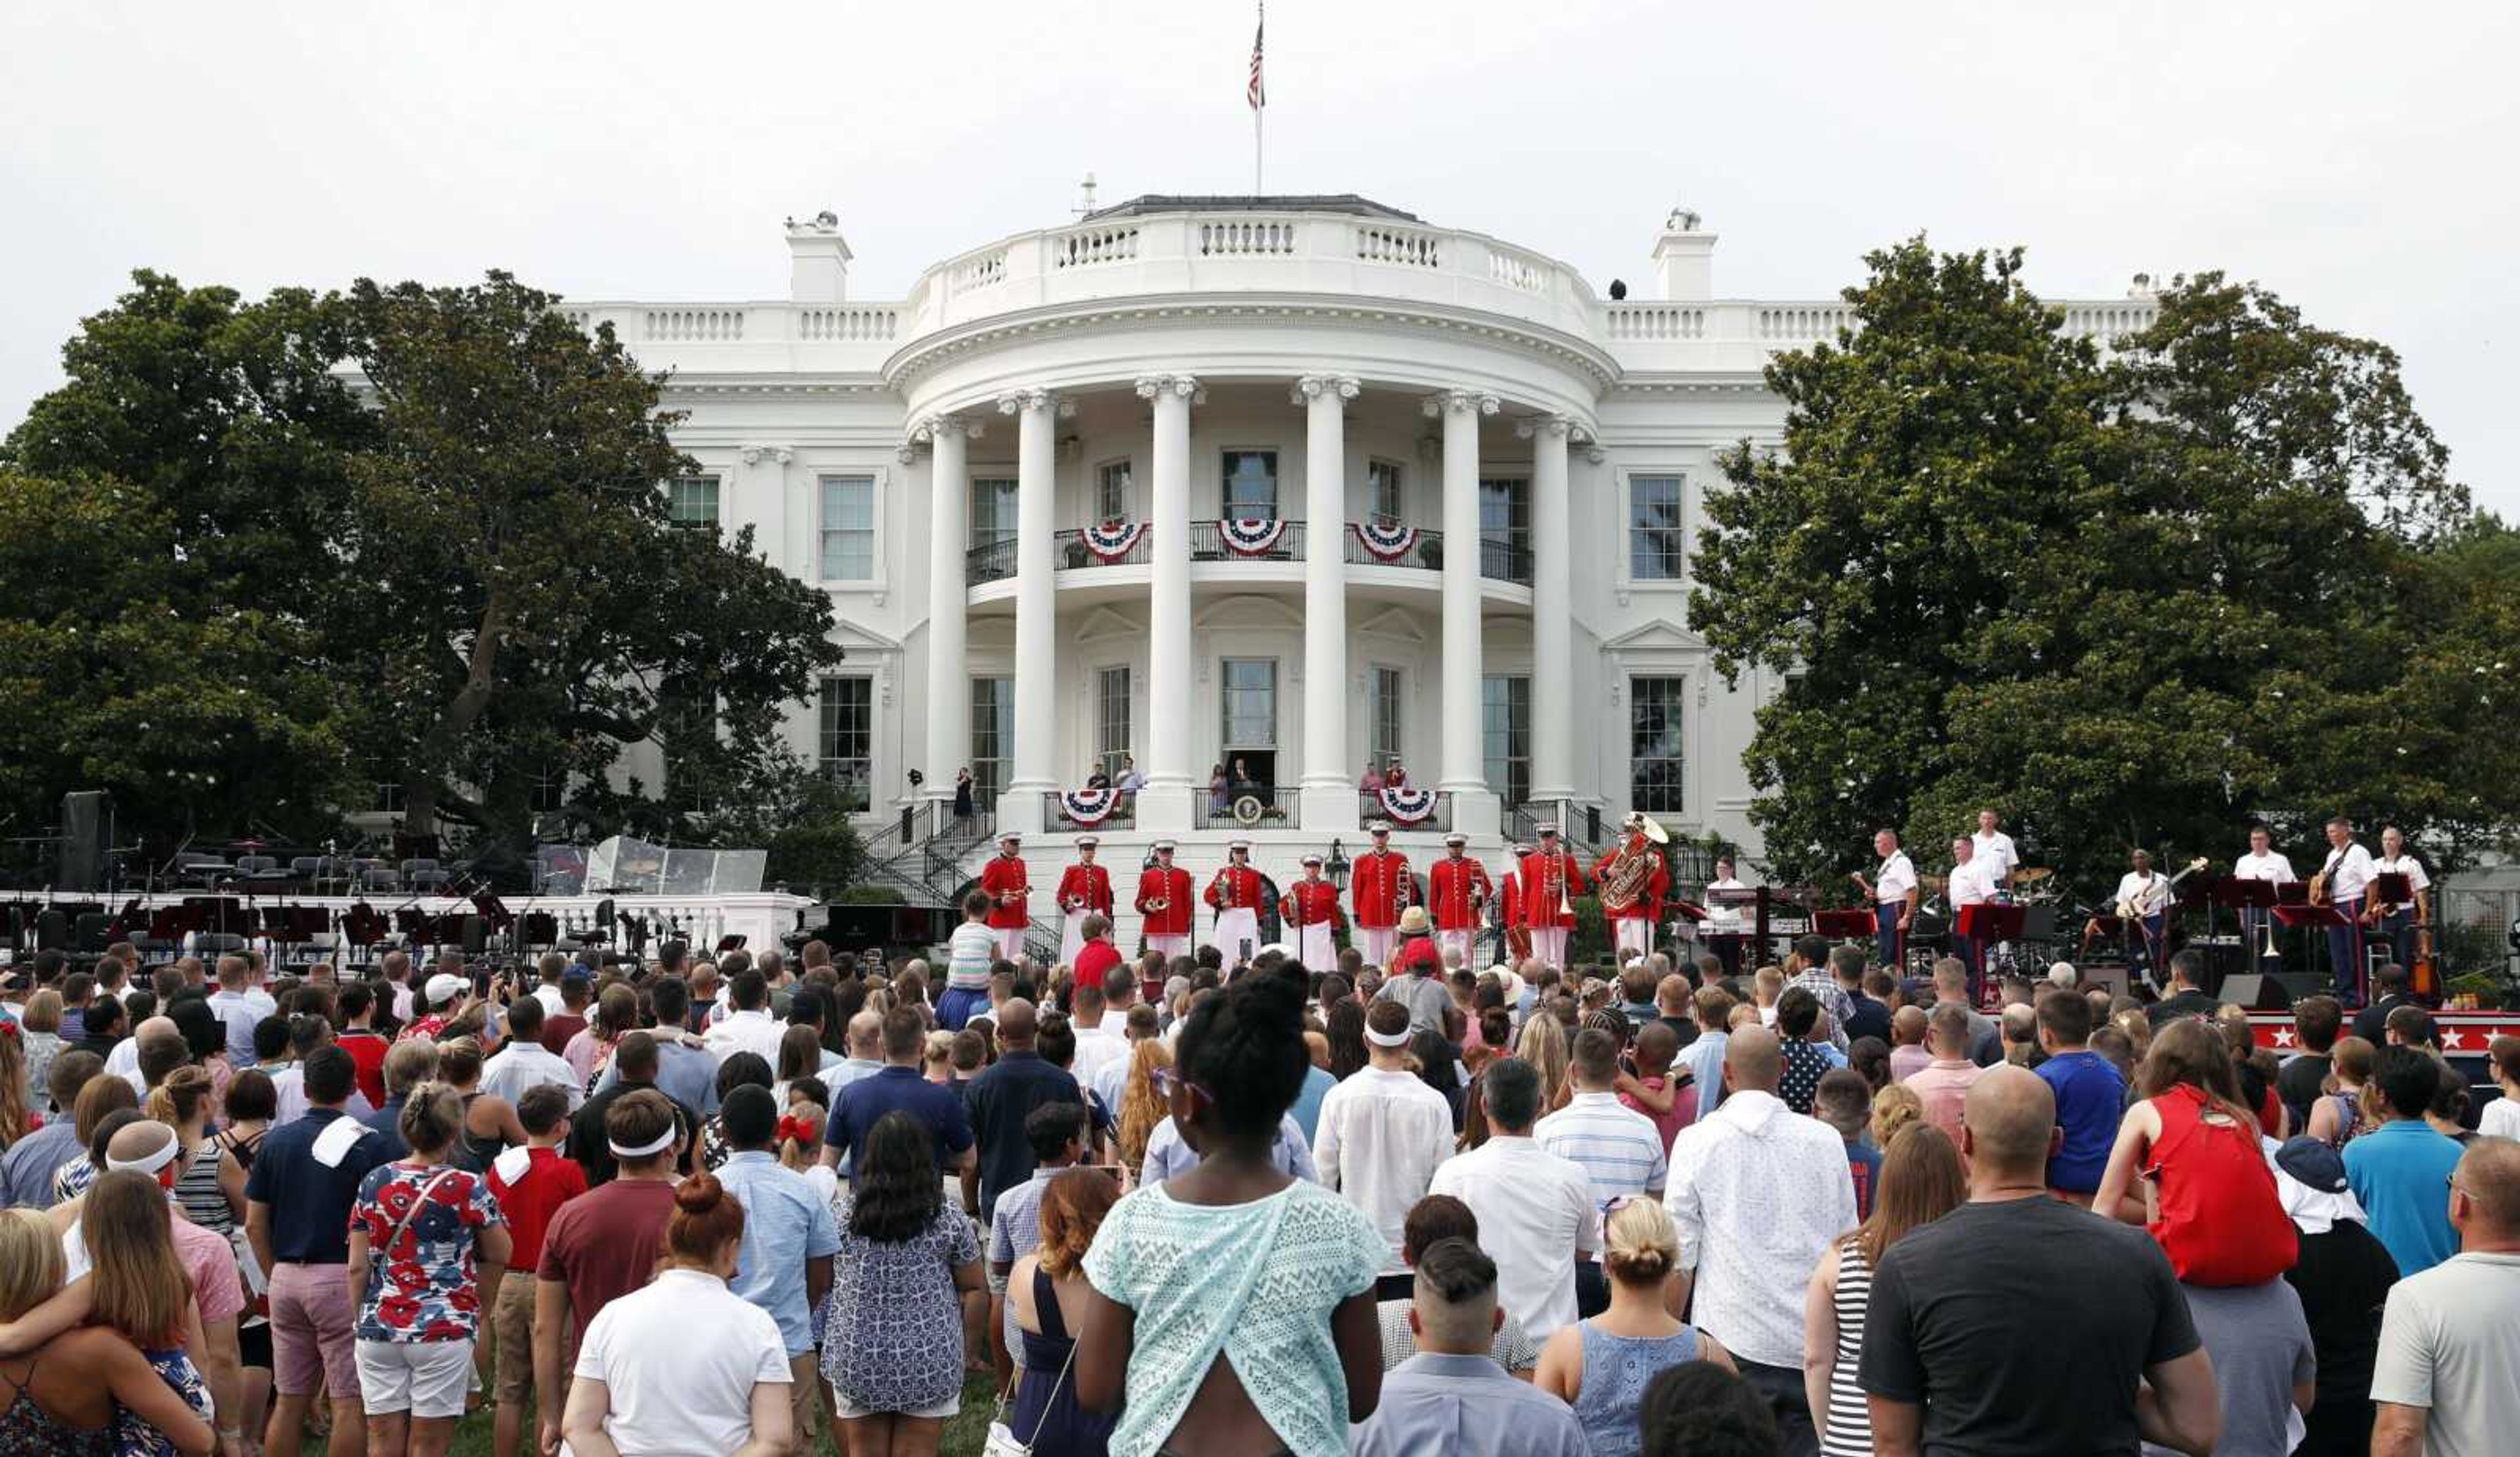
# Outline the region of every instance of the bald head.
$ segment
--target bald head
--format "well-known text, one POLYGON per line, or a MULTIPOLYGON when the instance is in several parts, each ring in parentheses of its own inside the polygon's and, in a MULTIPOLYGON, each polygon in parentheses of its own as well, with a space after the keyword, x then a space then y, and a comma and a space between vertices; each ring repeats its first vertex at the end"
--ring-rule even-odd
MULTIPOLYGON (((165 1158, 171 1151, 178 1137, 176 1130, 164 1123, 144 1119, 126 1124, 111 1136, 107 1145, 107 1158, 110 1167, 136 1166, 165 1158)), ((154 1173, 156 1168, 145 1170, 154 1173)))
POLYGON ((1964 1101, 1963 1127, 1973 1182, 2044 1182, 2055 1125, 2054 1097, 2048 1083, 2030 1070, 2004 1063, 1989 1070, 1970 1086, 1964 1101))
POLYGON ((1000 1006, 997 1017, 997 1036, 1002 1043, 1012 1046, 1027 1046, 1035 1040, 1037 1029, 1037 1016, 1034 1004, 1022 998, 1011 998, 1000 1006))
POLYGON ((157 1035, 181 1039, 181 1028, 171 1018, 163 1016, 152 1016, 142 1021, 134 1030, 135 1037, 146 1038, 157 1035))
POLYGON ((862 1011, 849 1018, 846 1034, 847 1052, 850 1057, 865 1060, 876 1060, 881 1056, 880 1036, 882 1017, 874 1011, 862 1011))
POLYGON ((1728 1089, 1732 1091, 1756 1090, 1775 1093, 1781 1082, 1782 1061, 1780 1044, 1775 1033, 1762 1026, 1750 1025, 1732 1031, 1727 1040, 1724 1063, 1728 1089))
POLYGON ((2461 1232, 2463 1250, 2507 1249, 2520 1237, 2520 1142, 2498 1137, 2479 1137, 2471 1140, 2453 1174, 2452 1219, 2461 1232))

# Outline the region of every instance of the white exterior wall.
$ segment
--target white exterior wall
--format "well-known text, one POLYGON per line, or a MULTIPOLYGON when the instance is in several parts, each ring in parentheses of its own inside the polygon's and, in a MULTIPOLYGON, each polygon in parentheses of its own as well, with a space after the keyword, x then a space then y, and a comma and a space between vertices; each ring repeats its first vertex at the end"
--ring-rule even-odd
MULTIPOLYGON (((968 476, 1017 476, 1018 420, 997 406, 1012 391, 1055 395, 1052 521, 1058 531, 1088 524, 1096 468, 1120 456, 1132 461, 1131 520, 1149 521, 1154 502, 1148 377, 1194 377, 1189 438, 1190 525, 1201 545, 1220 510, 1222 450, 1276 450, 1281 517, 1305 518, 1307 408, 1288 392, 1298 378, 1328 374, 1357 383, 1344 414, 1345 521, 1312 531, 1310 550, 1345 551, 1346 524, 1369 514, 1369 461, 1404 467, 1403 520, 1433 529, 1444 522, 1441 424, 1418 407, 1449 390, 1496 400, 1478 428, 1480 474, 1526 476, 1553 419, 1566 433, 1572 662, 1565 712, 1576 795, 1613 818, 1629 809, 1630 676, 1676 673, 1688 679, 1684 804, 1660 817, 1677 832, 1716 831, 1757 849, 1741 759, 1755 708, 1781 686, 1759 670, 1728 689, 1686 620, 1690 583, 1631 580, 1626 521, 1632 478, 1679 474, 1691 537, 1720 479, 1713 457, 1736 441, 1778 442, 1782 408, 1759 381, 1769 354, 1829 337, 1850 318, 1843 302, 1757 303, 1706 299, 1713 237, 1677 218, 1655 250, 1665 285, 1691 297, 1604 302, 1573 269, 1494 240, 1357 210, 1261 211, 1190 203, 1161 213, 1107 217, 1004 240, 930 268, 902 303, 842 301, 845 271, 800 263, 794 301, 719 304, 579 303, 567 310, 584 324, 610 323, 648 368, 673 371, 669 404, 688 413, 676 438, 719 483, 722 527, 752 526, 768 559, 806 580, 819 579, 819 478, 834 474, 872 477, 877 503, 874 579, 821 583, 832 593, 848 673, 874 679, 873 820, 915 801, 907 772, 923 770, 928 796, 949 792, 956 766, 926 759, 933 421, 969 424, 968 476)), ((1096 738, 1097 669, 1131 667, 1133 746, 1143 769, 1152 714, 1189 713, 1191 771, 1200 790, 1220 751, 1219 660, 1234 656, 1278 660, 1277 784, 1291 790, 1304 774, 1305 716, 1329 702, 1305 676, 1303 562, 1192 562, 1192 680, 1171 690, 1150 681, 1148 565, 1056 570, 1052 722, 1017 729, 1052 736, 1051 765, 1064 787, 1081 784, 1096 738)), ((1406 684, 1401 750, 1417 784, 1436 783, 1443 712, 1441 571, 1347 565, 1344 777, 1352 782, 1367 758, 1370 673, 1396 666, 1406 684)), ((1477 595, 1483 675, 1530 673, 1532 588, 1482 579, 1477 595)), ((967 587, 968 675, 1015 677, 1015 579, 967 587)), ((1232 831, 1191 833, 1187 820, 1106 834, 1105 863, 1133 868, 1147 840, 1167 834, 1203 884, 1232 831)), ((1254 832, 1263 868, 1284 881, 1300 850, 1363 844, 1355 821, 1254 832)), ((2066 305, 2066 328, 2106 337, 2148 322, 2150 300, 2066 305)), ((1502 865, 1494 809, 1455 804, 1475 853, 1502 865)), ((788 235, 799 259, 847 258, 834 228, 807 224, 788 235)), ((788 742, 813 754, 820 709, 811 704, 790 719, 788 742)), ((1037 882, 1068 853, 1056 834, 1029 848, 1037 882)), ((1037 825, 1039 805, 1007 804, 1008 824, 1037 825)))

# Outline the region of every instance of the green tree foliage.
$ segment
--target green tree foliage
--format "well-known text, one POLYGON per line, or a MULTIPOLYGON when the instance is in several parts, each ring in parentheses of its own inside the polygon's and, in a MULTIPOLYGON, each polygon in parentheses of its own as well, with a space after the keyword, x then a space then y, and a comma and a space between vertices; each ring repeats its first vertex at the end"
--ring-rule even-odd
POLYGON ((692 466, 670 441, 659 381, 644 376, 607 329, 590 338, 555 311, 557 299, 497 273, 466 289, 361 283, 339 295, 282 290, 257 302, 143 272, 116 306, 88 320, 64 351, 68 384, 36 403, 0 457, 16 467, 0 516, 0 557, 47 561, 6 586, 10 686, 39 709, 14 714, 0 793, 22 818, 76 786, 125 787, 123 825, 162 838, 268 821, 288 835, 320 835, 346 806, 351 785, 383 780, 404 786, 407 825, 425 834, 444 820, 514 844, 530 837, 533 784, 556 778, 576 786, 580 830, 641 827, 690 836, 700 818, 793 765, 777 740, 781 711, 836 660, 829 599, 770 567, 749 535, 679 530, 666 521, 659 484, 692 466), (605 783, 627 746, 667 746, 671 795, 605 783), (132 706, 103 718, 65 710, 112 691, 132 706), (48 517, 69 507, 93 517, 84 538, 48 517), (88 645, 111 624, 125 634, 109 659, 88 645), (119 726, 134 742, 93 742, 119 726))
POLYGON ((2502 532, 2474 524, 2385 347, 2314 329, 2264 291, 2206 274, 2164 293, 2158 322, 2102 356, 2022 285, 2019 252, 1935 255, 1919 238, 1870 256, 1868 282, 1846 292, 1862 327, 1773 363, 1767 377, 1787 406, 1783 451, 1729 451, 1698 550, 1691 617, 1729 678, 1752 663, 1788 676, 1786 690, 1763 707, 1748 760, 1770 857, 1787 876, 1828 878, 1868 863, 1869 829, 1893 825, 1931 863, 1983 804, 2002 808, 2042 857, 2101 886, 2135 845, 2228 860, 2248 816, 2267 813, 2292 844, 2328 812, 2398 819, 2439 859, 2455 859, 2512 814, 2513 779, 2474 747, 2487 713, 2502 532))

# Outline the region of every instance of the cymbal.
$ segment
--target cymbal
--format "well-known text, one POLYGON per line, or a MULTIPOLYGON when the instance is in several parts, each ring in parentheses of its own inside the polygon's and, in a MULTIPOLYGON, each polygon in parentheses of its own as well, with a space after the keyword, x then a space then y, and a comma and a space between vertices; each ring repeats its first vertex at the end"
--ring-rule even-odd
POLYGON ((2048 879, 2055 873, 2052 867, 2025 867, 2017 870, 2014 874, 2017 882, 2024 885, 2033 884, 2048 879))

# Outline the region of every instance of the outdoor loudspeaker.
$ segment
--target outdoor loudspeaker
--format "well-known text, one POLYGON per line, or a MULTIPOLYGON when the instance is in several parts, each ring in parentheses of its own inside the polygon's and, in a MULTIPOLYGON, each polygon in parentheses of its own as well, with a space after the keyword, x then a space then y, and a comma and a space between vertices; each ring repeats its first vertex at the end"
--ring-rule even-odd
POLYGON ((2223 1002, 2240 1005, 2253 1011, 2289 1012, 2299 998, 2318 993, 2320 979, 2316 974, 2294 973, 2256 974, 2245 973, 2229 976, 2220 991, 2223 1002))
POLYGON ((105 889, 108 848, 111 842, 112 799, 103 790, 66 793, 62 800, 62 835, 59 878, 55 884, 67 890, 95 891, 105 889))

